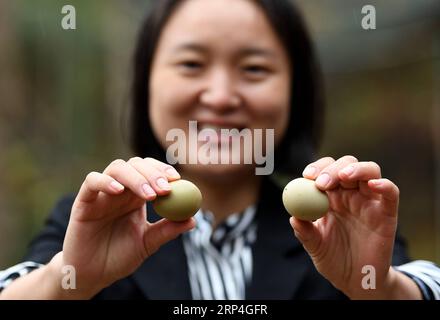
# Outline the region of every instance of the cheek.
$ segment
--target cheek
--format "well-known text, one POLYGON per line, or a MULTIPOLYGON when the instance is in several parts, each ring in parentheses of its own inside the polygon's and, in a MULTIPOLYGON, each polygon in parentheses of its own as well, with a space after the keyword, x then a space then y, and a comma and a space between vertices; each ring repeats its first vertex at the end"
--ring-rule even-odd
POLYGON ((166 71, 162 71, 152 75, 149 91, 150 93, 150 100, 151 112, 161 114, 165 118, 181 112, 185 107, 188 94, 185 86, 173 77, 166 71), (179 96, 179 99, 174 98, 179 96))
POLYGON ((248 95, 251 100, 252 110, 254 121, 254 128, 269 128, 275 130, 275 143, 281 140, 287 130, 290 114, 290 86, 281 83, 278 85, 271 86, 264 90, 260 89, 253 92, 248 95))
POLYGON ((169 130, 175 128, 181 128, 185 130, 188 125, 193 103, 194 89, 181 81, 163 71, 164 72, 153 73, 150 82, 149 93, 150 91, 149 109, 149 113, 154 134, 163 146, 167 145, 166 139, 166 135, 169 130))
POLYGON ((150 86, 150 99, 156 109, 167 117, 170 116, 180 116, 178 117, 188 116, 197 100, 197 93, 200 89, 201 84, 200 81, 189 81, 177 75, 176 72, 164 66, 161 71, 152 75, 150 86))

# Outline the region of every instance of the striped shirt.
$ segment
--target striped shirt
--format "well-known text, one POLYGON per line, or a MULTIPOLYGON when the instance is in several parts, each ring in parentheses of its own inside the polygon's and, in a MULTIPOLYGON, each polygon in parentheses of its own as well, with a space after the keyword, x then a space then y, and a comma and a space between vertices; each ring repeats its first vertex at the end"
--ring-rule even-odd
POLYGON ((199 211, 195 216, 197 223, 196 228, 185 234, 183 238, 184 247, 188 263, 190 285, 192 294, 194 300, 230 300, 245 299, 245 286, 250 283, 252 276, 252 245, 256 239, 255 206, 250 206, 242 213, 237 213, 229 216, 226 221, 213 230, 214 217, 212 213, 199 211))
POLYGON ((9 268, 3 271, 0 271, 0 292, 16 279, 27 274, 36 269, 44 265, 34 262, 28 261, 16 265, 9 268))
POLYGON ((395 267, 395 269, 405 274, 414 280, 420 289, 425 300, 440 300, 440 268, 433 263, 428 261, 418 260, 399 266, 395 267))

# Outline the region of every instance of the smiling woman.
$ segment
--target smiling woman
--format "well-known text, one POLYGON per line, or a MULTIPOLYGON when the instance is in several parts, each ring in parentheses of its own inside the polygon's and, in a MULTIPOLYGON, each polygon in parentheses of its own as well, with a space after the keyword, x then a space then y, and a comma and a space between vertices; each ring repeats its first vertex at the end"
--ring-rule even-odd
MULTIPOLYGON (((155 18, 146 21, 140 35, 135 60, 135 80, 133 89, 132 136, 132 145, 138 156, 151 156, 165 162, 163 150, 167 145, 157 134, 163 137, 170 128, 187 128, 188 120, 183 117, 178 124, 165 119, 168 128, 162 128, 161 123, 167 112, 155 112, 154 101, 158 98, 168 111, 178 114, 181 110, 192 112, 190 120, 197 120, 201 126, 219 123, 226 128, 271 128, 281 132, 275 138, 280 139, 275 158, 277 170, 296 175, 298 167, 305 166, 310 160, 319 141, 322 128, 323 105, 320 72, 300 16, 296 11, 292 11, 290 3, 263 1, 256 1, 257 6, 245 13, 242 7, 254 7, 244 0, 226 4, 215 2, 209 4, 194 3, 186 9, 191 10, 178 16, 179 20, 184 19, 185 27, 173 24, 176 11, 182 4, 178 1, 165 1, 155 6, 155 18), (193 108, 198 104, 206 103, 210 109, 193 108), (177 104, 173 96, 182 96, 182 102, 177 104), (301 62, 293 67, 293 57, 301 62), (197 8, 197 6, 214 6, 211 8, 197 8), (147 139, 154 134, 157 139, 147 139), (161 73, 153 72, 160 67, 161 73), (167 28, 173 31, 166 34, 167 28), (290 81, 293 76, 297 81, 290 81), (208 114, 207 110, 215 111, 208 114), (160 50, 166 50, 163 55, 160 50)), ((173 121, 179 121, 179 117, 172 117, 173 121)), ((234 169, 229 166, 222 169, 234 169)))
MULTIPOLYGON (((0 276, 1 298, 194 299, 414 299, 440 297, 439 268, 427 262, 409 262, 404 242, 396 232, 399 190, 393 182, 382 177, 380 166, 374 162, 359 161, 353 156, 313 159, 321 131, 322 105, 319 71, 306 29, 296 8, 287 0, 161 0, 154 2, 139 36, 135 60, 131 130, 136 156, 128 160, 114 160, 101 172, 92 172, 87 175, 76 196, 64 198, 54 210, 41 233, 33 242, 25 259, 27 264, 13 267, 0 276), (259 141, 257 132, 273 132, 274 172, 298 176, 302 173, 308 184, 328 194, 328 209, 324 216, 313 222, 291 218, 289 225, 282 201, 282 190, 270 177, 256 174, 257 157, 251 162, 198 164, 177 162, 174 167, 165 162, 167 150, 172 144, 166 137, 176 128, 189 138, 192 121, 199 123, 201 130, 244 130, 252 135, 252 141, 259 141), (199 206, 200 195, 195 186, 180 202, 173 195, 173 186, 182 184, 184 179, 194 182, 203 197, 200 209, 195 216, 178 222, 160 218, 162 199, 172 199, 165 211, 189 209, 190 214, 199 206), (75 271, 75 290, 61 289, 62 271, 66 266, 75 271), (375 290, 363 287, 365 266, 374 271, 375 290), (38 285, 41 291, 30 290, 38 285)), ((189 156, 205 151, 204 143, 197 143, 189 156)), ((230 148, 221 149, 220 155, 228 153, 230 148)), ((266 149, 265 141, 261 141, 260 150, 266 149)), ((245 149, 245 138, 238 147, 245 149)))

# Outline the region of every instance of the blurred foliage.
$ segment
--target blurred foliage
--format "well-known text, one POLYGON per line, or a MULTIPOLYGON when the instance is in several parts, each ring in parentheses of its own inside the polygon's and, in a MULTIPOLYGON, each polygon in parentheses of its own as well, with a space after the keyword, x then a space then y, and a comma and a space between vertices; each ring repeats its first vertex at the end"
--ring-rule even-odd
MULTIPOLYGON (((69 2, 50 0, 0 0, 0 269, 17 262, 25 251, 26 245, 40 228, 57 199, 65 193, 76 192, 88 171, 101 171, 111 160, 130 156, 123 124, 129 104, 131 77, 131 59, 136 36, 149 1, 99 0, 95 1, 79 0, 69 2), (61 29, 61 7, 66 4, 75 5, 77 17, 77 30, 61 29)), ((377 30, 365 31, 360 27, 362 1, 322 0, 297 0, 310 25, 325 73, 327 106, 325 136, 320 154, 336 157, 351 153, 362 160, 374 160, 382 166, 384 175, 397 183, 401 190, 400 223, 402 232, 409 241, 411 257, 440 261, 440 197, 434 174, 439 171, 439 141, 434 134, 433 110, 440 107, 437 94, 440 90, 439 61, 439 26, 440 2, 427 0, 413 1, 404 0, 368 1, 377 8, 378 21, 377 30)))
POLYGON ((41 226, 45 217, 61 194, 77 191, 86 173, 93 170, 101 170, 112 158, 127 157, 128 151, 124 143, 119 119, 123 116, 129 102, 130 62, 135 35, 142 16, 141 6, 123 1, 75 1, 77 16, 77 30, 65 30, 61 28, 63 2, 45 0, 36 2, 27 0, 2 1, 0 3, 0 71, 0 146, 2 153, 0 160, 1 175, 0 200, 2 210, 0 214, 0 243, 13 245, 1 245, 0 256, 0 266, 20 258, 27 243, 41 226))

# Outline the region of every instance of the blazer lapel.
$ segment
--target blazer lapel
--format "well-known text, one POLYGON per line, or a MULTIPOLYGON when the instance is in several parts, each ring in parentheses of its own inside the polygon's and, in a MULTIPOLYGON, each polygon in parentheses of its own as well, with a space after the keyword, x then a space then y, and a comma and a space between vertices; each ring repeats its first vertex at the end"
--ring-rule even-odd
POLYGON ((282 190, 268 179, 264 179, 262 189, 260 196, 261 201, 257 209, 258 228, 257 231, 257 240, 253 249, 253 263, 254 267, 253 272, 253 280, 246 293, 246 299, 280 299, 284 300, 293 298, 310 264, 308 256, 300 243, 294 235, 289 222, 289 216, 282 203, 282 190))
MULTIPOLYGON (((180 236, 164 245, 154 254, 143 263, 132 276, 147 299, 162 300, 160 299, 181 300, 185 300, 192 299, 188 275, 188 270, 186 258, 183 246, 182 236, 180 236)), ((160 219, 148 202, 148 221, 154 222, 160 219)))

